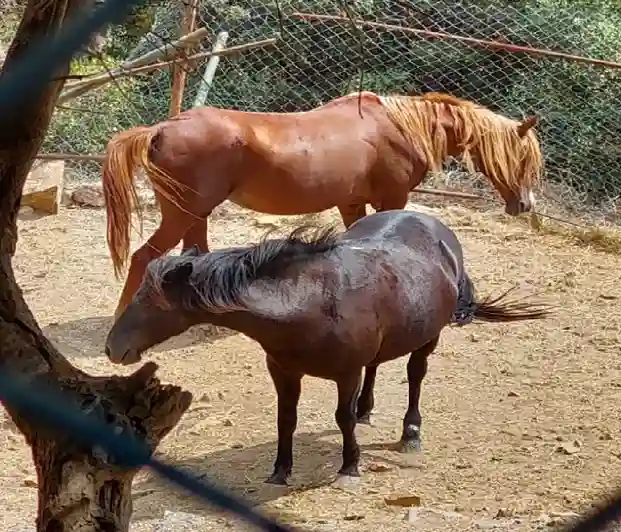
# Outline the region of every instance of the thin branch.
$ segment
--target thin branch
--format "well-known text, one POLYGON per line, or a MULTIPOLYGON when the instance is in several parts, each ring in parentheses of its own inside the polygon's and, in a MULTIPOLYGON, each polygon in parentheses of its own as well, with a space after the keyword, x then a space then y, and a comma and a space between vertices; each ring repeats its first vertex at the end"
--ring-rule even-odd
POLYGON ((147 73, 176 64, 187 64, 198 60, 207 59, 214 56, 233 56, 252 49, 273 46, 278 42, 279 37, 272 38, 234 46, 217 51, 201 52, 188 56, 179 57, 161 62, 138 67, 134 67, 116 72, 111 69, 107 79, 99 79, 96 84, 87 83, 74 85, 59 98, 59 102, 64 102, 90 91, 99 88, 113 80, 147 73), (70 93, 75 89, 76 93, 70 93))
POLYGON ((185 48, 193 46, 208 35, 208 30, 203 27, 171 43, 168 43, 160 49, 152 50, 136 59, 122 64, 120 66, 105 72, 97 74, 83 81, 79 81, 68 86, 59 99, 59 103, 63 103, 68 100, 77 97, 91 89, 93 85, 104 84, 110 81, 109 77, 111 73, 116 76, 126 69, 142 66, 163 58, 170 57, 174 59, 179 52, 179 48, 185 48))
POLYGON ((413 193, 417 193, 440 196, 447 197, 451 197, 463 199, 476 200, 481 200, 486 198, 480 195, 468 193, 458 192, 447 190, 438 189, 420 188, 415 188, 409 192, 413 193))
POLYGON ((44 160, 57 160, 80 161, 86 161, 103 162, 105 155, 103 154, 95 154, 91 155, 87 154, 54 153, 47 153, 45 154, 39 154, 35 156, 35 159, 44 160))
POLYGON ((52 77, 50 81, 58 81, 77 80, 82 80, 89 75, 81 74, 67 74, 69 75, 52 77))
POLYGON ((109 115, 109 111, 100 111, 93 109, 84 107, 80 107, 60 105, 56 105, 56 108, 62 110, 74 112, 81 112, 91 114, 105 115, 109 115))

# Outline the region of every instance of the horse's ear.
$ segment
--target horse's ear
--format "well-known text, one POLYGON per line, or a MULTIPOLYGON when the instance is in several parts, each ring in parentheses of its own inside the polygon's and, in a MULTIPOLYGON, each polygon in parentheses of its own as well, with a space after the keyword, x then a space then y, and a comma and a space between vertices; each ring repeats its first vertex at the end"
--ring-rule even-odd
POLYGON ((188 261, 182 263, 174 268, 165 273, 163 277, 164 282, 172 284, 179 284, 187 282, 189 278, 193 271, 193 267, 192 262, 188 261))
POLYGON ((524 137, 530 129, 536 126, 539 120, 537 115, 533 115, 526 118, 523 122, 519 124, 517 128, 517 132, 519 137, 524 137))
POLYGON ((197 246, 196 244, 191 247, 181 252, 180 256, 196 257, 201 255, 201 251, 198 245, 197 246))

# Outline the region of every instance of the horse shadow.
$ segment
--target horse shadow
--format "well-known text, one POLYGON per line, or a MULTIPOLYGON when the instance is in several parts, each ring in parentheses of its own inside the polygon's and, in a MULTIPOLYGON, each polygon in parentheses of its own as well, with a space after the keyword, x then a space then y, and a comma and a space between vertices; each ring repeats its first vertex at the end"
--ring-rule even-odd
MULTIPOLYGON (((113 316, 97 316, 73 320, 62 323, 51 323, 42 329, 46 337, 54 343, 59 350, 68 356, 79 357, 98 357, 104 353, 105 340, 113 324, 113 316)), ((172 338, 150 349, 149 352, 157 353, 199 345, 208 345, 216 341, 239 333, 229 329, 208 324, 203 324, 192 327, 182 334, 172 338)))
MULTIPOLYGON (((335 479, 342 461, 341 431, 329 429, 319 432, 294 434, 294 458, 293 472, 288 486, 275 486, 264 482, 271 472, 277 449, 277 442, 273 441, 247 446, 235 445, 176 462, 175 466, 243 498, 252 506, 263 504, 295 492, 299 493, 329 486, 335 479), (334 441, 323 438, 336 436, 334 441)), ((134 480, 134 520, 153 519, 153 507, 158 507, 159 501, 166 498, 166 509, 173 511, 182 511, 206 517, 213 516, 213 509, 197 498, 189 498, 186 492, 173 487, 166 480, 150 473, 134 480)), ((361 444, 361 485, 374 473, 365 467, 379 458, 377 454, 367 452, 390 447, 389 443, 376 445, 361 444)), ((397 456, 391 459, 382 452, 381 461, 398 469, 408 469, 420 467, 409 465, 397 456)))

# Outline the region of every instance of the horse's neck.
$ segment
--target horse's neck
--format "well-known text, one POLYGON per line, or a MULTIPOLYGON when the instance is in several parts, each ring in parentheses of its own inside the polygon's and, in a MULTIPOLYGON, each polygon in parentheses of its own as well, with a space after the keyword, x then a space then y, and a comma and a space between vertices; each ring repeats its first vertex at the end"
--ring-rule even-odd
POLYGON ((266 325, 270 320, 263 316, 260 309, 254 309, 250 304, 246 310, 236 310, 224 312, 207 312, 201 313, 200 320, 200 324, 208 324, 233 330, 260 342, 266 330, 266 325))

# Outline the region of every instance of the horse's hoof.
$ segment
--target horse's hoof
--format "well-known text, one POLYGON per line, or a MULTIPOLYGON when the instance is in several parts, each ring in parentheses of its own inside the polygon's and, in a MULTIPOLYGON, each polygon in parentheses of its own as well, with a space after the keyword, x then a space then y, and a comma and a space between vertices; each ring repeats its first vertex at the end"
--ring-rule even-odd
POLYGON ((405 440, 401 439, 397 444, 397 450, 398 452, 407 454, 412 453, 421 452, 421 443, 420 439, 410 440, 405 440))
POLYGON ((360 476, 355 476, 340 474, 338 474, 337 478, 332 482, 331 486, 336 489, 345 490, 351 489, 357 486, 360 482, 360 476))
POLYGON ((363 424, 371 426, 372 425, 371 422, 370 414, 367 414, 357 418, 357 424, 363 424))
POLYGON ((275 473, 270 476, 270 477, 266 479, 264 483, 273 485, 282 486, 288 486, 288 484, 286 476, 281 473, 275 473))

